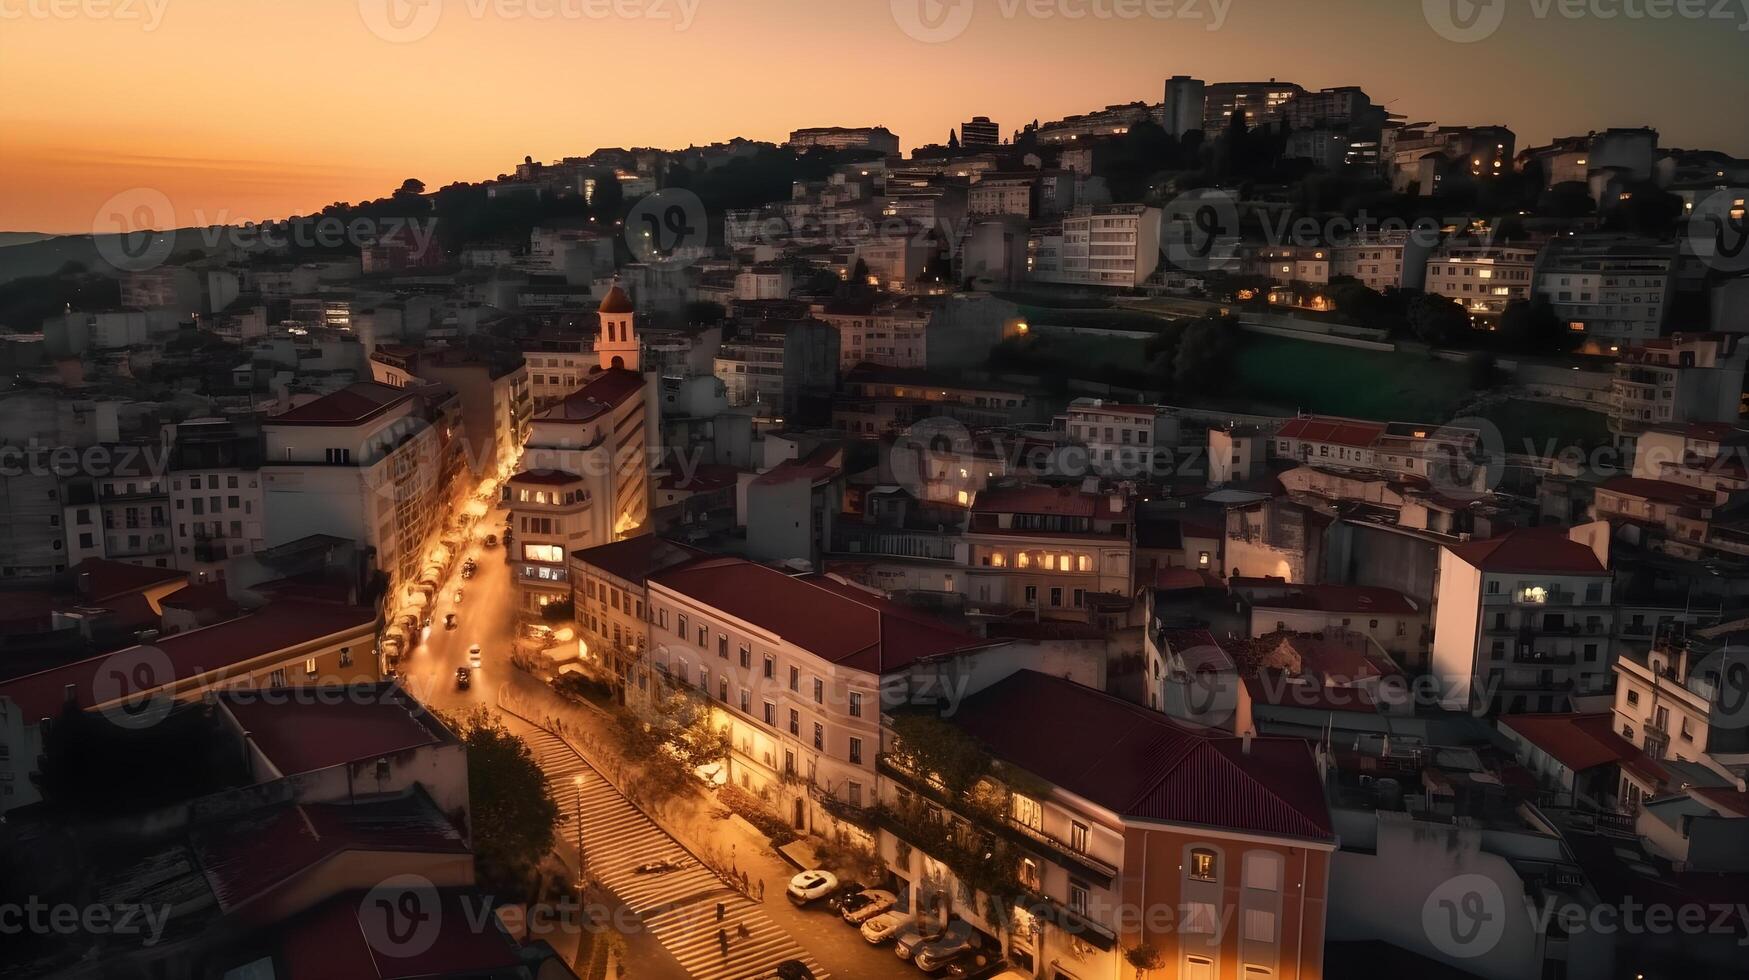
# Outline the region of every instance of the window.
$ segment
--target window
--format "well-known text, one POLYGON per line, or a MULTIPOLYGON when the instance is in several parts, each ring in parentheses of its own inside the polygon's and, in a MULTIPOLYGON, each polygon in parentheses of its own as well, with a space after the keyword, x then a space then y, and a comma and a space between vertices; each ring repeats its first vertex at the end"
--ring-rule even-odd
POLYGON ((706 625, 700 624, 697 629, 697 645, 702 649, 708 649, 709 630, 706 625))
POLYGON ((719 701, 727 704, 729 686, 727 676, 719 677, 719 691, 718 693, 719 701))
POLYGON ((688 620, 684 614, 677 615, 676 626, 676 634, 683 640, 687 637, 688 620))
POLYGON ((286 678, 284 669, 278 669, 271 672, 269 676, 269 682, 270 686, 279 687, 284 686, 286 682, 286 678))
POLYGON ((1069 900, 1068 904, 1071 911, 1079 915, 1086 915, 1088 907, 1088 885, 1084 882, 1077 879, 1070 879, 1069 886, 1069 900))
POLYGON ((776 705, 771 701, 768 700, 763 702, 763 720, 766 725, 772 727, 776 728, 776 705))
POLYGON ((820 723, 813 724, 813 745, 816 750, 824 750, 824 726, 820 723))
POLYGON ((849 747, 848 758, 851 763, 859 765, 862 761, 862 740, 858 737, 851 737, 849 740, 849 747))
POLYGON ((726 659, 728 650, 728 639, 726 634, 719 633, 717 637, 717 649, 719 658, 726 659))
POLYGON ((1061 587, 1053 587, 1050 591, 1050 604, 1054 607, 1059 607, 1062 605, 1063 591, 1061 587))
POLYGON ((822 678, 813 678, 813 700, 818 704, 824 704, 824 683, 822 678))
POLYGON ((663 608, 657 611, 657 623, 659 628, 666 629, 668 624, 668 613, 667 609, 663 608))
POLYGON ((1215 881, 1218 877, 1218 859, 1215 851, 1203 849, 1196 849, 1191 852, 1189 874, 1192 879, 1202 881, 1215 881))
POLYGON ((740 644, 738 651, 738 657, 739 663, 742 668, 749 668, 751 664, 751 650, 749 645, 745 644, 740 644))
POLYGON ((860 783, 851 780, 847 785, 847 794, 849 803, 853 806, 858 807, 862 807, 862 787, 860 783))
POLYGON ((1011 816, 1018 824, 1037 830, 1042 830, 1042 808, 1039 802, 1021 794, 1012 795, 1011 816))
POLYGON ((793 708, 789 710, 789 730, 790 734, 799 737, 799 711, 793 708))
POLYGON ((1071 825, 1070 846, 1075 852, 1086 853, 1089 845, 1089 827, 1085 824, 1075 820, 1071 825))
POLYGON ((767 679, 775 679, 775 656, 768 653, 764 655, 763 668, 763 677, 767 679))
POLYGON ((1276 921, 1275 913, 1271 910, 1251 908, 1245 910, 1243 926, 1243 938, 1249 941, 1264 943, 1274 943, 1276 939, 1275 931, 1276 921))
POLYGON ((1630 706, 1635 706, 1639 704, 1640 700, 1640 694, 1637 690, 1629 689, 1626 694, 1626 703, 1630 706))
POLYGON ((305 672, 306 676, 313 677, 317 674, 318 670, 317 662, 315 658, 308 658, 305 662, 305 672))
POLYGON ((788 685, 790 691, 799 692, 799 668, 793 666, 789 668, 788 675, 789 682, 788 685))
POLYGON ((857 692, 852 692, 848 694, 848 710, 851 717, 862 718, 862 695, 857 692))
POLYGON ((1243 866, 1244 884, 1246 888, 1263 891, 1279 891, 1281 887, 1282 860, 1279 855, 1255 851, 1245 855, 1243 866))

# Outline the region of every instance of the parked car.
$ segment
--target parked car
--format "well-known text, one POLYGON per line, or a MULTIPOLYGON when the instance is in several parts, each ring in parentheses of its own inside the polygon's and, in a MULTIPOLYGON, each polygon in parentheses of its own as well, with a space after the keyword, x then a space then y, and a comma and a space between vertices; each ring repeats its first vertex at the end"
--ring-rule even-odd
POLYGON ((829 896, 838 889, 839 883, 837 877, 830 872, 822 870, 811 870, 799 873, 792 878, 787 888, 787 893, 791 901, 798 905, 804 905, 829 896))
POLYGON ((478 644, 474 644, 470 646, 468 653, 469 666, 476 668, 480 667, 482 663, 482 647, 478 644))
POLYGON ((912 913, 889 909, 862 922, 860 928, 861 935, 868 943, 876 945, 896 939, 904 928, 915 928, 912 913))
POLYGON ((633 869, 636 874, 660 874, 678 870, 685 867, 685 861, 664 859, 645 863, 637 866, 633 869))
POLYGON ((781 962, 769 972, 759 974, 754 980, 815 980, 815 975, 807 965, 800 960, 792 959, 781 962))
POLYGON ((497 534, 488 534, 485 539, 484 543, 486 547, 490 548, 496 546, 498 542, 497 534))
POLYGON ((980 941, 978 934, 962 919, 950 923, 939 937, 922 945, 914 952, 913 964, 927 973, 934 973, 943 969, 952 961, 962 955, 978 948, 980 941))
POLYGON ((445 614, 444 626, 447 631, 454 631, 457 627, 457 619, 456 614, 452 613, 445 614))
POLYGON ((860 893, 851 900, 846 901, 840 909, 840 915, 848 924, 859 924, 893 908, 897 903, 897 897, 893 892, 880 889, 869 889, 860 893))
POLYGON ((994 950, 976 949, 966 952, 948 964, 946 976, 954 980, 1003 980, 1004 975, 1011 977, 1025 977, 1026 975, 1013 971, 1009 964, 994 950))
POLYGON ((894 945, 895 955, 902 959, 911 959, 921 946, 935 939, 942 933, 937 929, 917 923, 912 923, 900 929, 895 938, 894 945))
POLYGON ((840 912, 846 902, 863 892, 868 887, 861 882, 841 882, 837 890, 827 900, 826 904, 828 909, 834 912, 840 912))
POLYGON ((456 685, 459 690, 466 690, 470 688, 471 684, 471 673, 467 667, 458 667, 456 673, 456 685))

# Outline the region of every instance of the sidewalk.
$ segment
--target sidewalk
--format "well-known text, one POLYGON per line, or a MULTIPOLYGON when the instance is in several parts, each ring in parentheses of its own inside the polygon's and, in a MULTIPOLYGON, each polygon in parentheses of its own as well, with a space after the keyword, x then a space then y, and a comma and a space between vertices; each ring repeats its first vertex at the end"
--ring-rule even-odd
MULTIPOLYGON (((823 907, 796 908, 785 896, 787 885, 797 868, 771 845, 771 841, 743 821, 713 817, 714 799, 701 789, 652 811, 648 805, 639 804, 652 819, 704 862, 734 877, 746 873, 748 897, 760 902, 771 919, 807 948, 833 976, 890 980, 917 980, 917 970, 893 955, 889 945, 871 946, 861 938, 860 932, 823 907)), ((500 707, 524 715, 537 725, 551 724, 596 769, 610 776, 627 768, 614 751, 608 728, 613 723, 606 710, 589 703, 572 703, 531 678, 532 685, 517 685, 508 702, 500 691, 500 707)))

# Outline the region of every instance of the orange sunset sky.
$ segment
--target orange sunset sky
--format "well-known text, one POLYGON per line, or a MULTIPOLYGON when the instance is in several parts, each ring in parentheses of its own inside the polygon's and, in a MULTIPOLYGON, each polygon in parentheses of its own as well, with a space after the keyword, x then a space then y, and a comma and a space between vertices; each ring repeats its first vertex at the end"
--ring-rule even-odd
POLYGON ((122 190, 148 186, 169 195, 184 225, 278 217, 386 193, 409 176, 431 185, 494 177, 528 154, 544 160, 608 145, 682 146, 739 136, 778 141, 796 126, 885 124, 908 146, 944 140, 950 128, 971 115, 990 115, 1005 128, 1132 100, 1159 101, 1164 77, 1183 72, 1213 81, 1277 77, 1316 87, 1354 83, 1410 120, 1510 125, 1523 145, 1612 125, 1655 125, 1667 146, 1711 147, 1749 156, 1748 18, 1651 21, 1535 14, 1532 2, 1515 3, 1499 33, 1481 43, 1455 44, 1430 30, 1419 0, 1222 0, 1156 0, 1176 16, 1120 19, 1109 0, 976 0, 963 34, 942 43, 923 43, 900 31, 891 5, 934 0, 688 0, 694 20, 681 30, 682 0, 618 0, 622 11, 667 15, 590 18, 583 0, 0 0, 0 231, 90 232, 100 204, 122 190), (421 3, 443 3, 429 35, 407 43, 386 42, 367 26, 373 3, 417 18, 421 3))

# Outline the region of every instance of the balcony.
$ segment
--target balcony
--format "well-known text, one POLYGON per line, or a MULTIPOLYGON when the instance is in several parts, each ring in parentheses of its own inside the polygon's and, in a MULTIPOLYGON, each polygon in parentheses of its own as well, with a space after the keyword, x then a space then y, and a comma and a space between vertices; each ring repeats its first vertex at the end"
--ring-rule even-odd
POLYGON ((1521 665, 1572 666, 1577 662, 1576 655, 1571 653, 1554 653, 1531 650, 1521 650, 1511 655, 1510 663, 1521 665))

